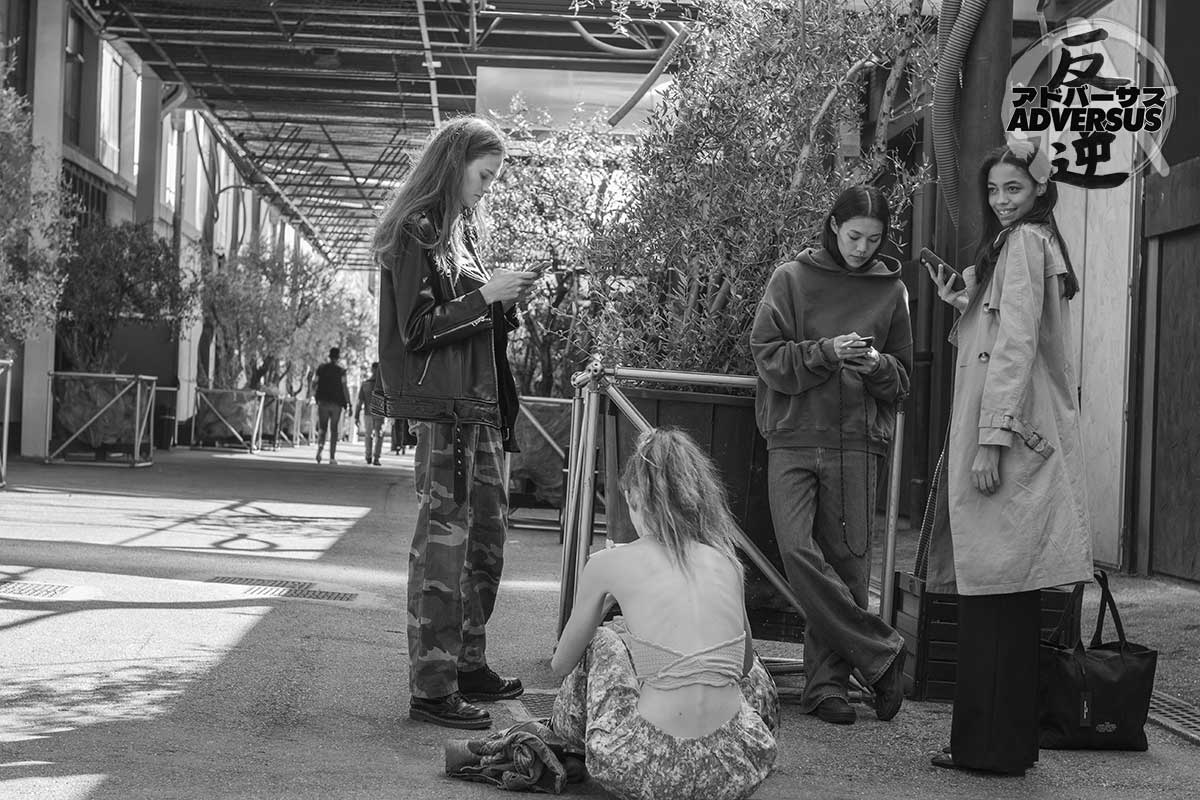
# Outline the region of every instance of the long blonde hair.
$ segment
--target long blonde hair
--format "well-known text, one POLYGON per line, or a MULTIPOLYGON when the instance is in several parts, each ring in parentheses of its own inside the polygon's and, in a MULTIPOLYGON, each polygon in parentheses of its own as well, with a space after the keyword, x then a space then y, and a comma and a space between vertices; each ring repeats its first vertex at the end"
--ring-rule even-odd
POLYGON ((436 233, 436 240, 420 242, 425 248, 432 249, 439 262, 455 263, 455 259, 447 257, 450 252, 461 249, 464 225, 473 225, 481 234, 482 222, 473 211, 465 208, 459 195, 466 165, 482 157, 497 154, 505 156, 504 136, 491 121, 476 115, 464 115, 451 120, 431 137, 418 160, 381 216, 372 241, 372 249, 378 261, 384 263, 394 256, 402 227, 412 215, 422 213, 429 215, 436 233))
POLYGON ((620 487, 627 495, 635 498, 652 535, 663 544, 671 561, 687 571, 689 546, 693 543, 709 545, 727 557, 735 567, 740 578, 744 579, 744 568, 735 550, 734 539, 737 525, 729 508, 726 489, 712 460, 686 432, 664 428, 647 430, 638 436, 633 454, 629 457, 620 479, 620 487))

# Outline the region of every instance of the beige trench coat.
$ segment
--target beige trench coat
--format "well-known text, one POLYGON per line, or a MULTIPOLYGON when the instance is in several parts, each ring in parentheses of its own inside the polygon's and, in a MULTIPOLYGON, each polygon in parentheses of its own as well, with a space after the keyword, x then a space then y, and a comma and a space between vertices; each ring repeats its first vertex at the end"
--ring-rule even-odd
POLYGON ((964 595, 1008 594, 1092 579, 1091 529, 1088 515, 1075 384, 1070 359, 1070 316, 1060 277, 1067 272, 1061 249, 1046 226, 1025 224, 1013 231, 1002 250, 991 282, 971 302, 949 338, 958 346, 952 418, 945 464, 950 536, 933 536, 927 581, 930 591, 956 591, 964 595), (983 494, 971 483, 970 470, 980 444, 1001 444, 999 489, 991 496, 983 494))

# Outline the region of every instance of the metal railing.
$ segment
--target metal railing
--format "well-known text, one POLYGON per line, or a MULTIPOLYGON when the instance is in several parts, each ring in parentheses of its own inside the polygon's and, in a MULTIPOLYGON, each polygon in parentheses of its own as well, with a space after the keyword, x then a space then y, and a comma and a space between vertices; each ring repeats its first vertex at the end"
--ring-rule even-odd
MULTIPOLYGON (((152 465, 154 448, 152 417, 157 380, 157 376, 121 374, 49 371, 47 381, 47 407, 45 423, 46 463, 52 463, 67 451, 68 447, 103 419, 110 419, 109 414, 120 414, 122 401, 132 393, 134 405, 132 420, 132 442, 118 443, 118 447, 133 446, 127 462, 133 467, 152 465), (85 409, 82 413, 91 413, 90 417, 72 428, 72 424, 62 419, 68 413, 62 409, 56 417, 55 410, 56 404, 55 386, 56 380, 65 387, 73 383, 84 385, 113 383, 114 393, 98 410, 85 409), (54 424, 61 421, 68 434, 63 442, 53 449, 54 424), (142 455, 144 444, 147 448, 146 457, 142 455)), ((104 441, 90 446, 98 453, 107 445, 104 441)), ((66 403, 57 403, 61 409, 66 403)), ((101 460, 96 463, 107 463, 101 460)))
POLYGON ((197 433, 197 425, 200 424, 202 412, 211 413, 223 429, 227 431, 240 446, 252 453, 261 448, 261 435, 265 397, 265 393, 258 390, 232 390, 197 388, 196 412, 192 418, 192 449, 202 449, 206 446, 202 442, 213 440, 206 432, 197 433), (244 432, 220 411, 212 398, 219 396, 246 396, 252 398, 254 405, 249 430, 244 432))
MULTIPOLYGON (((578 578, 589 556, 593 528, 592 491, 596 467, 596 445, 600 421, 600 394, 604 395, 640 431, 650 430, 653 426, 614 382, 622 380, 635 380, 666 384, 754 389, 757 381, 752 377, 603 366, 599 361, 595 361, 572 379, 574 387, 567 484, 563 507, 563 552, 558 629, 562 631, 570 615, 577 589, 578 578)), ((895 588, 895 558, 904 412, 898 408, 889 459, 887 519, 882 581, 880 615, 886 622, 891 617, 895 588)), ((805 613, 787 580, 744 532, 736 528, 734 542, 802 619, 805 613)))
POLYGON ((11 396, 11 385, 13 364, 12 360, 5 359, 0 361, 0 375, 4 382, 2 416, 0 420, 0 488, 5 487, 7 474, 9 429, 11 396))

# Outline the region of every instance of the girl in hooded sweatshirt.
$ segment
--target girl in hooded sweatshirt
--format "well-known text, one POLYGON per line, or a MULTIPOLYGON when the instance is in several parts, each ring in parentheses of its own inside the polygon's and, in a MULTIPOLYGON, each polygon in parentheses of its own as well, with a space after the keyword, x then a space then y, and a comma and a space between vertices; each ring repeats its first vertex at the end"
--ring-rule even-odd
POLYGON ((751 346, 758 372, 756 411, 758 426, 768 445, 769 495, 774 526, 789 583, 800 600, 806 619, 804 650, 806 681, 800 709, 832 724, 851 724, 857 715, 846 699, 851 670, 857 668, 874 690, 876 715, 884 721, 894 717, 902 703, 904 638, 867 608, 878 466, 888 449, 898 404, 908 392, 912 345, 907 295, 896 260, 877 254, 890 226, 890 207, 880 189, 857 185, 839 195, 823 227, 821 245, 776 268, 767 285, 752 327, 751 346))

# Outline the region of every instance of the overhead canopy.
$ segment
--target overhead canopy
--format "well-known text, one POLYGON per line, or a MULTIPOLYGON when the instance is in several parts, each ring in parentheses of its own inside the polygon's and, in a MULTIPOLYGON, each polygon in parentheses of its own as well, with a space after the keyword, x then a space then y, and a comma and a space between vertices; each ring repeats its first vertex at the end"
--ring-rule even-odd
POLYGON ((372 264, 367 245, 378 212, 432 128, 452 115, 476 111, 476 75, 480 66, 647 74, 695 7, 693 2, 666 2, 653 21, 637 9, 630 9, 636 20, 624 36, 614 33, 606 6, 573 14, 569 0, 92 0, 88 3, 108 35, 120 38, 164 81, 181 83, 232 152, 242 175, 282 208, 312 243, 335 263, 350 268, 369 268, 372 264))

